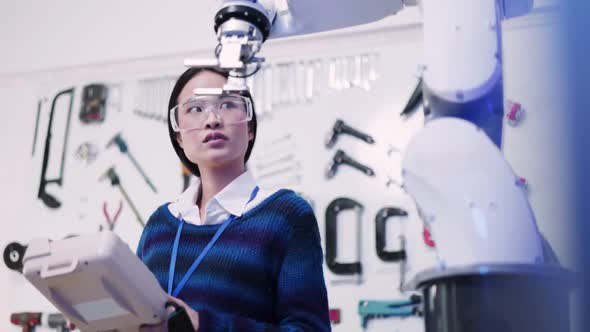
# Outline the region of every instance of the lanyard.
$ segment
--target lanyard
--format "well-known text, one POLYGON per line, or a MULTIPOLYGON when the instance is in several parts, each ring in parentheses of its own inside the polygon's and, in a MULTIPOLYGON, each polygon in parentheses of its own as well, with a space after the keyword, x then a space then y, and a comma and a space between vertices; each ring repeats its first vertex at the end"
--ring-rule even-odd
MULTIPOLYGON (((203 250, 182 278, 180 282, 172 292, 176 261, 180 237, 184 223, 184 220, 181 219, 176 233, 169 269, 168 282, 168 289, 167 294, 177 297, 180 292, 189 278, 194 272, 205 256, 230 223, 237 218, 235 215, 230 215, 223 223, 203 250)), ((256 196, 259 190, 257 185, 253 190, 247 204, 251 202, 256 196)))

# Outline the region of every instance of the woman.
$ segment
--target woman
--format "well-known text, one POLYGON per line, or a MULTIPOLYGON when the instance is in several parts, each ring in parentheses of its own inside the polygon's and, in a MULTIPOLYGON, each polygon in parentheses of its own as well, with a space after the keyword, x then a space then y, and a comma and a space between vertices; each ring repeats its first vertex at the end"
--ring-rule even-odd
MULTIPOLYGON (((185 308, 196 331, 257 331, 278 330, 301 331, 330 331, 326 289, 322 269, 322 252, 317 222, 309 204, 292 191, 283 189, 272 193, 260 190, 251 174, 245 167, 256 138, 256 119, 249 93, 226 93, 219 95, 194 95, 195 89, 210 88, 221 89, 227 81, 227 75, 208 69, 191 68, 180 76, 171 94, 168 124, 172 145, 184 165, 199 178, 173 203, 161 205, 150 218, 140 239, 137 254, 154 274, 163 288, 169 292, 170 300, 185 308)), ((165 323, 158 326, 143 327, 141 331, 166 330, 165 323)))

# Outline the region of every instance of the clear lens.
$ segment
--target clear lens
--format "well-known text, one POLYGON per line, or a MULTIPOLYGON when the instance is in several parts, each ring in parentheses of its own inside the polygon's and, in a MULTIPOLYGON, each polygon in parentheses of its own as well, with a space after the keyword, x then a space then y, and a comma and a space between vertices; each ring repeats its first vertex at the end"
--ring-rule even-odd
POLYGON ((178 132, 186 130, 205 129, 212 116, 216 116, 218 120, 227 125, 238 124, 252 120, 252 106, 249 98, 236 94, 224 94, 220 95, 194 96, 169 111, 173 129, 178 132))

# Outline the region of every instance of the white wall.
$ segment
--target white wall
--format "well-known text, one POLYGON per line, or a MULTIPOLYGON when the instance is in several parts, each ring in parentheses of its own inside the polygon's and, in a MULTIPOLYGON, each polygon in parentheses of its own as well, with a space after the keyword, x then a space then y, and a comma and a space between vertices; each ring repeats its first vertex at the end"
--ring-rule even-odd
MULTIPOLYGON (((4 0, 0 2, 0 39, 2 43, 2 52, 0 52, 0 76, 35 72, 43 70, 113 62, 134 59, 143 59, 198 50, 212 50, 216 43, 213 27, 213 21, 217 0, 179 0, 168 2, 131 0, 122 2, 114 0, 94 1, 57 0, 52 2, 39 2, 27 0, 16 2, 4 0)), ((401 25, 419 20, 418 12, 415 8, 377 25, 401 25)))
MULTIPOLYGON (((156 206, 175 197, 180 186, 176 158, 169 146, 164 126, 135 117, 131 110, 138 105, 138 79, 181 73, 184 56, 209 54, 214 44, 210 10, 203 10, 203 1, 175 2, 175 6, 135 1, 80 2, 61 0, 50 3, 16 2, 3 1, 0 16, 2 48, 0 55, 0 101, 7 121, 0 122, 3 168, 0 179, 5 191, 0 204, 6 226, 0 237, 0 249, 12 241, 26 242, 35 237, 59 238, 72 233, 92 232, 103 219, 100 208, 104 199, 114 208, 120 196, 107 185, 96 181, 97 175, 112 163, 116 164, 126 188, 146 219, 156 206), (47 117, 42 118, 35 156, 31 157, 32 134, 38 97, 52 95, 61 87, 76 86, 78 90, 72 117, 76 121, 81 86, 94 80, 117 83, 124 87, 123 111, 111 110, 107 123, 100 129, 82 126, 77 121, 72 122, 64 189, 50 189, 65 202, 59 211, 49 211, 36 199, 47 117), (100 160, 90 168, 83 167, 72 156, 79 143, 88 140, 103 142, 122 128, 133 152, 160 190, 158 195, 152 194, 124 156, 113 150, 101 150, 100 160)), ((270 141, 288 132, 293 134, 298 159, 303 166, 304 182, 294 187, 314 200, 323 238, 325 208, 337 195, 355 198, 365 204, 366 223, 363 227, 363 263, 366 269, 365 282, 360 286, 332 284, 335 276, 325 269, 331 306, 342 309, 343 323, 334 327, 335 332, 360 330, 356 306, 358 299, 397 299, 398 266, 379 262, 374 253, 373 217, 380 207, 392 204, 408 209, 411 217, 398 229, 388 229, 389 239, 405 231, 410 247, 423 248, 416 225, 418 220, 412 201, 399 190, 385 188, 383 175, 399 173, 399 159, 383 154, 388 142, 401 148, 421 125, 421 116, 416 116, 404 123, 397 115, 413 88, 415 71, 422 58, 421 32, 418 11, 414 9, 374 25, 311 37, 269 42, 264 51, 270 62, 287 62, 300 59, 327 59, 345 54, 380 53, 379 79, 370 92, 354 89, 339 91, 328 89, 325 80, 319 96, 312 105, 277 108, 271 120, 262 120, 252 166, 270 141), (323 169, 334 152, 322 146, 323 138, 337 116, 371 133, 380 144, 371 146, 344 137, 338 144, 352 155, 361 156, 378 171, 378 179, 369 179, 345 169, 333 181, 323 181, 323 169)), ((557 13, 541 10, 530 16, 504 24, 506 97, 521 102, 527 110, 527 118, 518 129, 505 127, 504 151, 515 170, 531 182, 530 200, 541 228, 566 264, 570 265, 567 233, 558 221, 567 219, 566 175, 564 130, 560 107, 562 82, 557 49, 553 40, 558 28, 557 13)), ((7 322, 9 313, 28 310, 53 311, 48 303, 18 274, 1 266, 0 295, 13 301, 0 301, 0 326, 7 331, 19 330, 7 322)), ((371 324, 371 331, 385 331, 395 327, 400 331, 422 331, 419 319, 399 320, 378 320, 371 324)), ((140 230, 126 205, 117 231, 134 249, 140 230)), ((52 146, 53 153, 62 151, 52 146)))

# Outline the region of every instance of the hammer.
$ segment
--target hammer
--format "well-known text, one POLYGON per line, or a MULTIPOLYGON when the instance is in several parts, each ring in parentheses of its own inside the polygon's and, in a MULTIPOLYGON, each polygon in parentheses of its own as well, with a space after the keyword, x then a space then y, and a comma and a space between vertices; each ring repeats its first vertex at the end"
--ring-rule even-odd
POLYGON ((22 332, 33 332, 35 329, 35 327, 41 325, 41 313, 35 312, 22 312, 20 313, 12 313, 10 319, 12 324, 17 325, 22 327, 22 332))
POLYGON ((106 147, 108 148, 116 144, 122 154, 126 154, 147 183, 154 193, 158 193, 156 188, 145 173, 136 160, 130 152, 127 144, 121 135, 121 133, 117 133, 108 143, 106 147))
POLYGON ((328 134, 326 138, 325 145, 327 148, 331 148, 336 142, 339 135, 344 134, 348 134, 352 136, 360 139, 364 141, 369 144, 375 143, 374 139, 369 135, 361 132, 349 126, 342 120, 338 119, 335 123, 332 129, 328 134))
POLYGON ((120 179, 115 170, 114 167, 110 167, 99 179, 101 181, 109 177, 112 186, 117 186, 127 202, 131 208, 141 226, 144 227, 145 225, 139 213, 121 184, 120 179))

